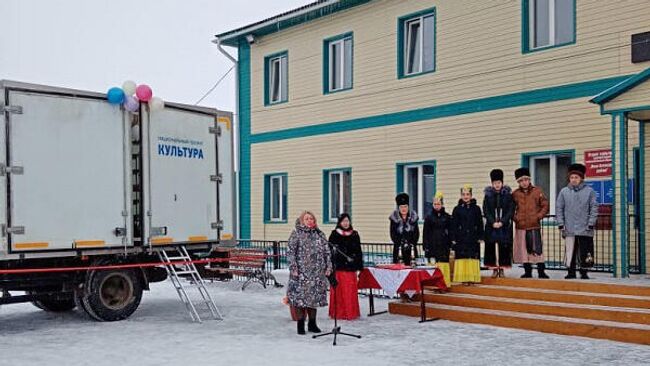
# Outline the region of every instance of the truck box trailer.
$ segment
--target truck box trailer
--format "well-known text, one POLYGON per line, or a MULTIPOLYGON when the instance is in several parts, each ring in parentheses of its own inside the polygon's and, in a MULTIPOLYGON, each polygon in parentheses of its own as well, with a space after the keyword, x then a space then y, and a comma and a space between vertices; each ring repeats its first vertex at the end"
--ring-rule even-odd
POLYGON ((0 304, 29 301, 46 310, 55 311, 70 310, 78 304, 99 320, 118 320, 129 316, 138 306, 142 292, 150 282, 164 280, 167 274, 163 268, 153 266, 129 267, 124 264, 149 264, 158 262, 157 250, 183 245, 192 254, 208 253, 217 245, 233 241, 236 228, 234 192, 232 114, 214 109, 167 102, 165 109, 152 111, 144 102, 137 113, 131 113, 107 102, 106 94, 8 81, 0 81, 0 103, 3 109, 0 137, 0 287, 4 295, 0 300, 0 304), (98 266, 122 265, 114 270, 60 270, 67 268, 84 268, 98 266), (119 298, 104 298, 111 293, 120 293, 119 298), (14 291, 23 291, 25 295, 13 295, 14 291))

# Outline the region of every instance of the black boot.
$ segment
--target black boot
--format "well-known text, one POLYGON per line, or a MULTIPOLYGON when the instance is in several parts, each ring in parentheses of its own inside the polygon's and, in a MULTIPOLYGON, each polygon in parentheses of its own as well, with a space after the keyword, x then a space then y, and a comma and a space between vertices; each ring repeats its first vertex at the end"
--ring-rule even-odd
POLYGON ((317 327, 316 323, 317 315, 317 310, 314 308, 309 308, 307 309, 308 319, 308 331, 311 332, 315 333, 319 333, 322 331, 317 327))
POLYGON ((524 268, 525 272, 524 275, 521 276, 521 278, 532 278, 532 264, 530 263, 524 263, 524 268))
POLYGON ((545 272, 545 263, 538 263, 537 266, 538 274, 538 278, 543 279, 549 279, 549 277, 545 272))
POLYGON ((308 331, 314 333, 321 333, 322 331, 317 327, 316 320, 314 319, 310 319, 308 322, 308 331))
POLYGON ((305 320, 303 319, 297 321, 297 334, 301 335, 305 335, 306 334, 305 329, 305 320))
POLYGON ((585 269, 580 269, 580 278, 583 279, 590 279, 588 275, 587 274, 587 270, 585 269))

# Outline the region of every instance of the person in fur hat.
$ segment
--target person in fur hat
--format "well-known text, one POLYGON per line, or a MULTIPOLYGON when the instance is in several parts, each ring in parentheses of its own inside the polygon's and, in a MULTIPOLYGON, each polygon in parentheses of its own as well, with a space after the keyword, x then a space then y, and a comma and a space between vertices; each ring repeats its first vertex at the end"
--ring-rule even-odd
POLYGON ((476 201, 472 196, 472 187, 466 184, 461 190, 461 198, 453 211, 452 217, 454 229, 453 231, 455 259, 453 282, 460 282, 466 285, 481 282, 480 263, 480 241, 484 236, 484 228, 481 210, 476 201))
POLYGON ((389 217, 390 227, 390 236, 393 243, 393 263, 399 263, 399 255, 401 249, 403 262, 406 265, 411 265, 412 255, 413 251, 416 259, 418 255, 417 248, 417 242, 419 241, 420 233, 418 223, 418 216, 416 212, 410 209, 409 204, 409 196, 405 193, 400 193, 395 198, 397 207, 389 217))
POLYGON ((504 172, 499 169, 495 169, 490 172, 491 185, 484 189, 483 211, 486 220, 485 225, 485 242, 484 265, 493 270, 492 278, 505 277, 505 269, 511 268, 512 260, 512 244, 513 240, 512 221, 512 217, 514 213, 514 205, 511 188, 503 184, 504 172))
POLYGON ((587 270, 595 264, 593 259, 594 249, 593 236, 598 214, 598 207, 596 193, 592 188, 584 183, 586 168, 583 164, 571 164, 568 171, 569 184, 560 191, 556 203, 556 220, 560 231, 565 239, 565 264, 568 268, 566 279, 576 279, 576 266, 579 267, 581 279, 588 279, 587 270))
POLYGON ((537 263, 538 277, 542 279, 549 279, 545 272, 545 261, 543 253, 543 245, 541 233, 541 220, 549 213, 549 203, 548 199, 542 190, 531 183, 530 172, 528 168, 524 167, 515 170, 515 177, 519 186, 512 194, 513 201, 515 202, 515 212, 513 218, 515 224, 514 253, 514 263, 523 263, 525 272, 522 278, 532 278, 532 264, 537 263))
POLYGON ((435 258, 436 265, 441 271, 447 286, 451 285, 450 269, 449 262, 451 243, 452 217, 445 210, 442 192, 437 192, 433 198, 433 210, 425 219, 423 229, 423 244, 426 258, 430 263, 432 258, 435 258))

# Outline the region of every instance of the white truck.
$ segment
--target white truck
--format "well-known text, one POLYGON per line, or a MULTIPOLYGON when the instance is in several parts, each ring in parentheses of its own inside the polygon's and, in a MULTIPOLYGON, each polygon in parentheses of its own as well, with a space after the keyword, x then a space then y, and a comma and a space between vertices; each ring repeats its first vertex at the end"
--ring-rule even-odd
POLYGON ((170 103, 163 110, 151 111, 144 102, 136 114, 107 102, 105 94, 2 80, 0 84, 0 104, 3 114, 0 132, 0 304, 30 302, 47 311, 67 311, 79 306, 95 319, 109 321, 124 319, 137 309, 143 292, 151 282, 164 281, 168 274, 163 267, 139 267, 135 264, 159 263, 157 251, 183 245, 193 255, 208 253, 221 243, 233 240, 236 228, 234 192, 232 114, 214 109, 170 103), (106 270, 90 270, 86 268, 100 266, 122 266, 106 270))

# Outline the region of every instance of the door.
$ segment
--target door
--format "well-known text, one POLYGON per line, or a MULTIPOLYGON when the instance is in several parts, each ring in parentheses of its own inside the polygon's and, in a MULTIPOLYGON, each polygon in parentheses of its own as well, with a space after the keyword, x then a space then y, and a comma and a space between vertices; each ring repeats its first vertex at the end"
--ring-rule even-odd
POLYGON ((218 185, 220 178, 217 171, 217 135, 215 131, 217 124, 215 115, 195 112, 169 107, 149 113, 146 107, 143 111, 143 169, 143 178, 145 190, 145 236, 147 244, 158 245, 181 242, 200 242, 218 240, 220 224, 218 217, 218 185))
POLYGON ((5 157, 7 166, 11 167, 4 178, 8 192, 7 213, 8 241, 10 252, 27 251, 58 250, 118 246, 127 245, 130 241, 124 232, 130 215, 129 203, 130 169, 127 162, 130 151, 126 118, 120 108, 100 99, 10 90, 8 94, 8 104, 22 107, 22 113, 11 113, 6 126, 8 139, 5 145, 9 152, 5 157))

